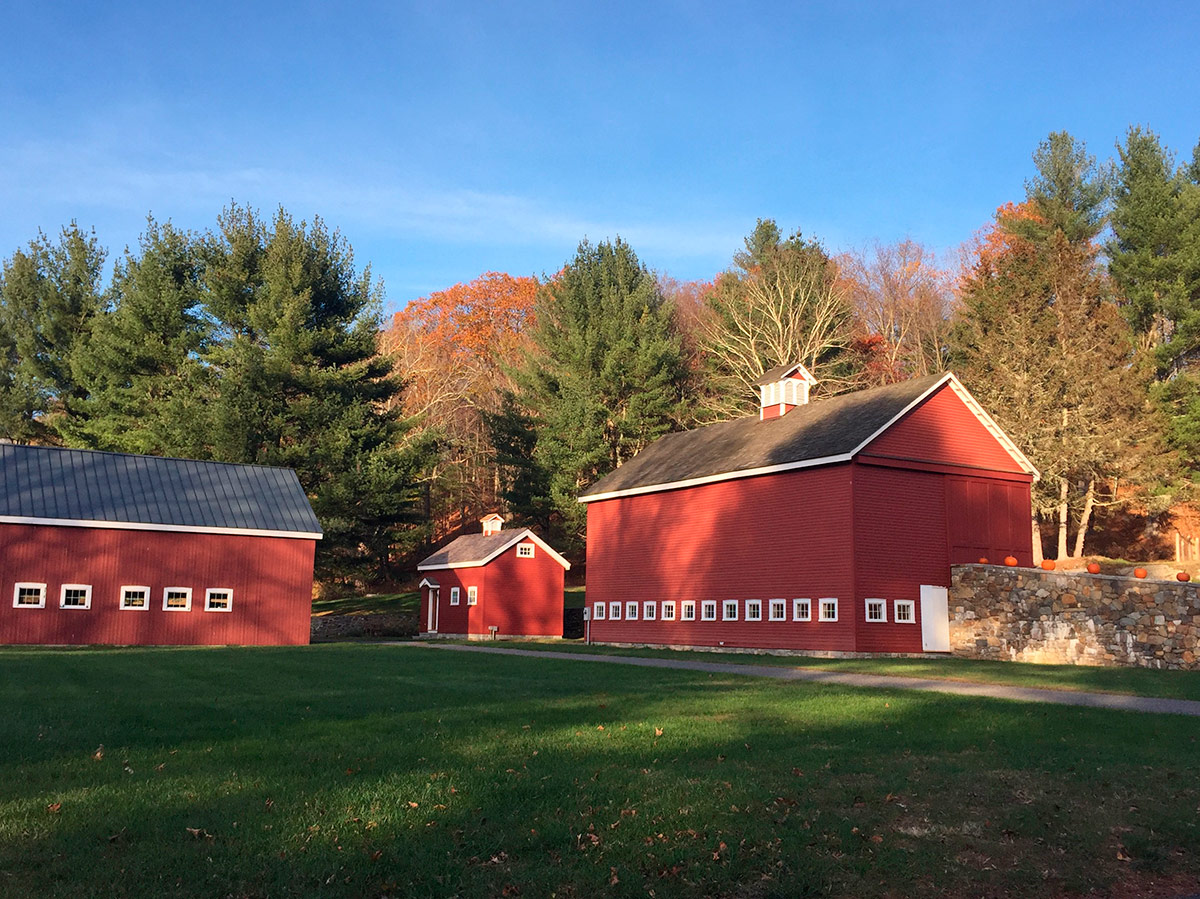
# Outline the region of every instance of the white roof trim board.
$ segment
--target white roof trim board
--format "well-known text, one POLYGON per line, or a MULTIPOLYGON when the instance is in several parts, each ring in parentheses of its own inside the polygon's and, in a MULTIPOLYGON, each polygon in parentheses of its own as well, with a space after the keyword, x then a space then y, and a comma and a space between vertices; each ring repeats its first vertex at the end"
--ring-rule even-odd
POLYGON ((570 569, 571 565, 568 561, 554 550, 531 530, 527 528, 519 531, 515 531, 510 539, 502 544, 485 557, 481 559, 464 562, 441 564, 419 564, 417 571, 427 571, 463 568, 482 567, 505 552, 517 543, 527 539, 532 541, 548 554, 566 570, 570 569))
POLYGON ((161 524, 98 520, 43 518, 19 516, 0 516, 0 524, 19 524, 64 527, 74 527, 202 534, 216 534, 246 536, 256 536, 320 540, 324 538, 322 532, 303 532, 260 529, 161 524))
POLYGON ((440 588, 440 584, 435 580, 429 577, 421 579, 419 586, 422 588, 427 587, 436 588, 440 588))
POLYGON ((951 388, 980 422, 1023 470, 1037 480, 1041 476, 1034 465, 979 404, 953 373, 947 372, 944 376, 848 453, 750 469, 732 471, 679 481, 647 485, 579 497, 576 502, 584 503, 664 491, 830 464, 847 462, 864 450, 868 445, 945 385, 949 384, 951 388))

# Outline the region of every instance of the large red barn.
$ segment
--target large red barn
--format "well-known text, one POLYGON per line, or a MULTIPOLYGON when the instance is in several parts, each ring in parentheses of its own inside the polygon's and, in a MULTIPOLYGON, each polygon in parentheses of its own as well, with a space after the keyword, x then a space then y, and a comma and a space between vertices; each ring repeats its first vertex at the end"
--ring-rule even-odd
POLYGON ((564 574, 571 564, 528 528, 504 532, 502 517, 494 514, 482 519, 483 533, 461 536, 420 562, 417 569, 425 574, 421 584, 420 632, 424 636, 464 636, 470 638, 563 636, 564 574))
POLYGON ((662 437, 579 497, 587 506, 587 598, 592 639, 603 642, 856 652, 948 651, 947 591, 951 564, 1014 556, 1022 566, 1032 564, 1031 484, 1038 472, 953 375, 947 373, 808 402, 812 376, 799 365, 778 367, 759 380, 760 414, 662 437))
POLYGON ((295 473, 288 469, 8 444, 0 446, 0 586, 13 600, 0 603, 0 643, 47 644, 303 644, 309 642, 314 550, 322 531, 295 473))

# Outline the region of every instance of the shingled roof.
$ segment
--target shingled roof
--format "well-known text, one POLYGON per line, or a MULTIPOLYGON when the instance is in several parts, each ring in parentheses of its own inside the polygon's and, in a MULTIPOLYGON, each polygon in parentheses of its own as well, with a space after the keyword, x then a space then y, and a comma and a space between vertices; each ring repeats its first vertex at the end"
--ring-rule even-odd
MULTIPOLYGON (((950 383, 968 399, 969 395, 952 374, 944 373, 831 397, 793 408, 785 415, 763 421, 756 415, 663 436, 612 473, 595 483, 578 498, 582 503, 615 496, 688 486, 694 483, 751 476, 790 467, 846 461, 875 436, 944 383, 950 383)), ((975 414, 983 416, 1010 450, 1018 455, 1032 474, 1036 471, 971 398, 975 414)))
POLYGON ((486 564, 512 546, 524 540, 529 540, 535 543, 567 569, 571 565, 531 530, 527 528, 513 531, 503 531, 493 534, 472 534, 461 536, 421 561, 417 567, 421 571, 455 568, 478 567, 486 564))
POLYGON ((322 530, 295 472, 290 469, 47 447, 0 444, 0 522, 224 533, 262 534, 321 539, 322 530))

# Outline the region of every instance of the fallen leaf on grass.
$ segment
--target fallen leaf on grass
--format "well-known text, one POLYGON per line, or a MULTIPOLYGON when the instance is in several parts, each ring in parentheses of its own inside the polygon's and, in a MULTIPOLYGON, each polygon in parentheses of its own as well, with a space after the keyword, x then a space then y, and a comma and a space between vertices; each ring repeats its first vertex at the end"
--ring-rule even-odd
POLYGON ((663 734, 663 728, 659 727, 655 727, 654 732, 656 737, 661 737, 663 734))
POLYGON ((610 885, 615 885, 619 883, 619 879, 616 867, 610 867, 610 885))
POLYGON ((215 837, 202 828, 185 827, 186 830, 193 838, 198 839, 213 840, 215 837))
POLYGON ((104 756, 104 748, 102 743, 92 754, 92 758, 97 761, 101 761, 104 756))
POLYGON ((414 809, 419 807, 419 803, 415 801, 409 801, 408 804, 409 807, 414 809))
POLYGON ((370 859, 372 862, 377 861, 381 858, 382 854, 382 850, 376 850, 370 854, 370 859))
POLYGON ((47 806, 47 811, 52 814, 60 812, 61 808, 61 802, 55 802, 47 806))

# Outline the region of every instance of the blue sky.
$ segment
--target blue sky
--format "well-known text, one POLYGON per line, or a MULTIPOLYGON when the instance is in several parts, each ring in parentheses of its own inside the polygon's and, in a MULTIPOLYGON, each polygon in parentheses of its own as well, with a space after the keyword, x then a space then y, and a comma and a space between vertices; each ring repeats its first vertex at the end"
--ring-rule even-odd
POLYGON ((385 282, 390 307, 491 270, 534 275, 559 269, 582 238, 625 237, 649 267, 682 279, 708 277, 725 267, 758 217, 771 217, 840 251, 910 236, 945 252, 967 239, 1003 201, 1021 198, 1035 145, 1052 130, 1068 129, 1103 159, 1131 123, 1149 124, 1182 157, 1200 141, 1200 4, 1190 3, 587 3, 291 3, 10 3, 0 30, 0 254, 6 257, 41 229, 53 233, 70 219, 92 228, 114 253, 137 239, 148 213, 186 228, 206 229, 231 199, 269 212, 281 204, 299 218, 324 217, 385 282))

